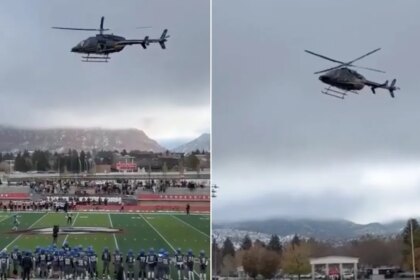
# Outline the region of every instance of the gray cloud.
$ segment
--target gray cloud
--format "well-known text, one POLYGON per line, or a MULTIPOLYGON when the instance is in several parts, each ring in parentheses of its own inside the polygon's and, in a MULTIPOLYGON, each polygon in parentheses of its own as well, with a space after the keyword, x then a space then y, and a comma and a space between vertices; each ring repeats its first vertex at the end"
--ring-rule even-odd
MULTIPOLYGON (((209 21, 210 11, 208 1, 185 1, 181 2, 158 0, 128 1, 123 3, 114 0, 96 1, 42 1, 4 1, 0 16, 2 44, 0 48, 0 92, 3 98, 0 114, 1 123, 16 125, 49 126, 51 119, 31 118, 48 111, 52 118, 58 118, 65 113, 72 114, 72 123, 65 119, 61 122, 63 126, 78 123, 87 126, 100 126, 107 127, 109 123, 100 121, 101 117, 123 111, 128 113, 124 116, 136 114, 139 121, 127 124, 139 128, 144 120, 156 118, 160 127, 164 126, 157 116, 144 115, 145 111, 155 111, 162 115, 183 112, 193 114, 200 110, 206 114, 206 121, 189 127, 182 124, 179 119, 179 138, 186 137, 209 130, 210 115, 209 108, 209 21), (142 38, 146 35, 158 38, 164 28, 168 28, 171 36, 165 51, 154 45, 145 50, 138 46, 133 46, 113 55, 110 64, 81 63, 79 55, 70 52, 71 48, 84 38, 95 35, 94 32, 61 31, 51 29, 52 26, 99 27, 100 16, 105 16, 105 27, 110 28, 112 32, 130 39, 142 38), (152 29, 136 29, 137 26, 152 26, 152 29)), ((169 138, 163 133, 157 132, 151 129, 151 136, 169 138)), ((120 126, 125 127, 124 121, 120 120, 120 126)))
MULTIPOLYGON (((420 97, 417 93, 417 69, 420 59, 416 54, 420 44, 417 35, 420 25, 415 14, 420 5, 415 1, 400 3, 393 1, 284 1, 214 1, 213 2, 213 142, 213 181, 222 187, 220 198, 214 202, 214 210, 220 214, 222 209, 227 209, 234 189, 241 194, 248 193, 260 198, 268 213, 282 215, 290 207, 293 216, 324 217, 331 209, 342 218, 382 220, 388 218, 388 209, 384 206, 393 203, 395 194, 393 190, 399 187, 397 180, 392 187, 385 187, 378 207, 372 201, 372 191, 380 191, 380 183, 372 186, 363 182, 363 174, 372 174, 378 169, 399 176, 397 172, 379 165, 395 166, 395 170, 407 170, 411 164, 418 166, 420 159, 418 145, 420 138, 416 125, 420 118, 418 107, 420 97), (351 96, 343 102, 320 94, 323 86, 314 72, 334 65, 303 52, 306 48, 340 60, 350 60, 378 47, 382 47, 381 51, 361 61, 361 65, 386 70, 387 74, 359 71, 368 78, 379 82, 394 78, 402 89, 393 100, 386 91, 381 91, 374 95, 366 88, 359 95, 351 96), (300 179, 317 172, 333 179, 330 183, 340 185, 329 193, 330 200, 338 202, 336 208, 325 202, 324 190, 320 185, 321 178, 313 177, 312 181, 301 183, 300 179), (289 199, 298 184, 302 191, 292 202, 279 207, 281 200, 264 200, 262 193, 285 193, 289 199), (307 191, 312 191, 313 211, 306 211, 295 203, 307 204, 307 191), (283 177, 292 173, 297 175, 283 184, 283 177), (340 173, 332 174, 346 168, 351 180, 340 173), (351 199, 342 198, 343 191, 351 199)), ((408 215, 418 209, 411 199, 401 215, 408 215)), ((413 179, 407 188, 412 192, 420 185, 420 181, 413 179)), ((232 217, 241 212, 233 209, 223 216, 232 217)), ((214 214, 215 221, 222 216, 214 214)))

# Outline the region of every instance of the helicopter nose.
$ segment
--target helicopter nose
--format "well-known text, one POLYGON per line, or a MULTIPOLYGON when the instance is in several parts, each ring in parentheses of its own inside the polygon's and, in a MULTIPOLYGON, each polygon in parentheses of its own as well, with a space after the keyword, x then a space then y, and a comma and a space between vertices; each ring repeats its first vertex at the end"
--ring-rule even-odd
POLYGON ((72 48, 71 51, 72 52, 78 52, 79 50, 80 49, 76 46, 72 48))
POLYGON ((321 75, 319 78, 320 81, 324 82, 324 83, 328 81, 328 77, 325 75, 321 75))

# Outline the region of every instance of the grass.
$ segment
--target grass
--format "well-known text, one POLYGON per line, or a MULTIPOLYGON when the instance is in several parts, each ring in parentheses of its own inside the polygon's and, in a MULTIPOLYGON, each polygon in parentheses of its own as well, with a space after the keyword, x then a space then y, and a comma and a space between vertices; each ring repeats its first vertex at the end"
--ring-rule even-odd
MULTIPOLYGON (((108 247, 112 251, 118 247, 124 254, 131 248, 137 256, 140 249, 147 250, 152 247, 156 250, 164 248, 172 254, 177 248, 181 248, 185 253, 187 249, 192 249, 195 255, 199 255, 200 250, 204 250, 208 257, 210 252, 210 219, 208 215, 161 214, 117 213, 100 213, 78 212, 73 215, 73 227, 112 227, 122 230, 117 233, 102 233, 69 235, 60 234, 57 242, 59 246, 66 240, 71 247, 81 245, 85 247, 92 245, 99 257, 104 247, 108 247)), ((11 231, 13 224, 13 213, 0 212, 0 249, 8 248, 9 252, 16 244, 21 249, 27 249, 34 250, 36 246, 47 246, 52 244, 52 235, 34 234, 27 232, 19 232, 21 230, 27 230, 47 227, 50 228, 54 225, 66 227, 65 213, 45 212, 27 212, 18 214, 20 223, 18 232, 11 231)), ((98 266, 98 271, 102 273, 102 265, 100 260, 98 266)), ((194 271, 198 272, 198 265, 194 271)), ((209 271, 206 275, 209 279, 209 271)), ((174 273, 172 278, 176 279, 174 273)))

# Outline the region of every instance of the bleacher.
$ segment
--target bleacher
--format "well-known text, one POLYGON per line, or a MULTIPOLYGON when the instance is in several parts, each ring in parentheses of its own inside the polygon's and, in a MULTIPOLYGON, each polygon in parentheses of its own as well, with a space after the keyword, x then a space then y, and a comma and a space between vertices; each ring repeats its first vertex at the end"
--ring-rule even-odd
MULTIPOLYGON (((210 189, 209 182, 205 180, 173 180, 169 181, 159 180, 132 180, 122 181, 118 183, 116 180, 104 181, 62 180, 62 182, 46 180, 30 180, 17 185, 0 185, 0 200, 3 206, 6 205, 11 201, 21 209, 20 205, 46 205, 54 211, 56 205, 68 201, 72 208, 89 211, 175 211, 185 211, 187 205, 189 205, 192 212, 210 212, 210 189), (107 203, 103 202, 107 199, 107 203)), ((29 210, 30 206, 24 209, 29 210)))
MULTIPOLYGON (((209 195, 210 193, 210 189, 209 185, 204 187, 199 187, 192 190, 188 189, 189 188, 170 187, 165 190, 165 192, 160 192, 156 191, 155 193, 159 194, 172 195, 209 195)), ((136 192, 137 195, 154 193, 153 192, 152 190, 140 189, 139 189, 136 192)))

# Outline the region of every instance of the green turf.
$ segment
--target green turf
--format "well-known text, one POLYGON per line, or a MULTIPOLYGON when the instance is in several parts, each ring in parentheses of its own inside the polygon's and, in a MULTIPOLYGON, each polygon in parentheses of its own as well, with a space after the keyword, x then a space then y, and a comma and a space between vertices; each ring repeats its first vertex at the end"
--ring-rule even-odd
MULTIPOLYGON (((92 245, 99 256, 105 246, 113 251, 117 246, 124 254, 131 248, 137 256, 140 249, 147 250, 152 247, 156 250, 164 248, 172 254, 176 248, 181 248, 184 252, 191 248, 197 257, 201 249, 209 256, 210 250, 210 219, 208 215, 157 214, 113 213, 94 213, 81 212, 73 214, 73 227, 87 226, 92 227, 110 227, 119 228, 121 232, 113 234, 104 233, 69 235, 60 235, 57 242, 59 246, 66 240, 72 247, 79 245, 85 247, 92 245)), ((11 213, 0 212, 0 249, 6 247, 10 249, 16 245, 21 249, 28 249, 33 250, 37 246, 46 246, 52 244, 52 238, 51 234, 44 235, 40 234, 30 234, 26 232, 12 232, 13 218, 11 213)), ((42 228, 57 225, 61 227, 66 227, 65 213, 32 213, 19 213, 19 230, 42 228)), ((97 268, 101 271, 102 265, 100 261, 97 268)))

